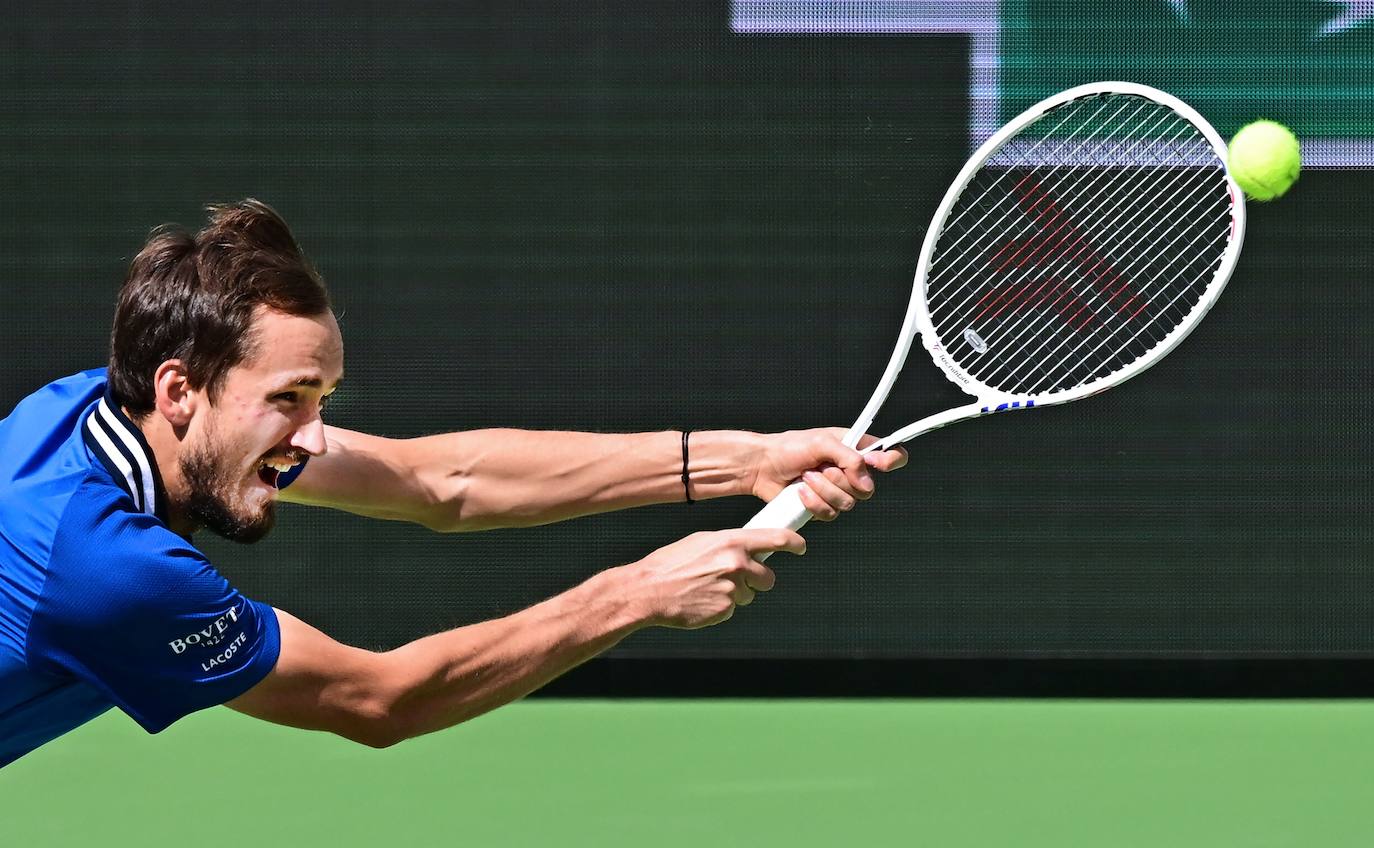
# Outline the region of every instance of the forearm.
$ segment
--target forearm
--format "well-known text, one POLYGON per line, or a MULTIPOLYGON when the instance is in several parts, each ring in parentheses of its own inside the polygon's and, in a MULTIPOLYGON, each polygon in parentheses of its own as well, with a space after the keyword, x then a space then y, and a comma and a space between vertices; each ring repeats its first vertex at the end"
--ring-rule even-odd
POLYGON ((395 738, 409 738, 455 725, 527 695, 567 671, 606 650, 646 623, 610 585, 620 578, 621 571, 614 569, 597 575, 576 588, 516 614, 423 638, 381 656, 383 663, 399 672, 399 686, 387 711, 395 738))
MULTIPOLYGON (((410 445, 432 475, 437 521, 428 522, 437 529, 470 530, 544 524, 590 514, 684 499, 681 432, 617 434, 507 430, 484 430, 425 437, 410 445)), ((690 434, 687 486, 694 500, 748 493, 764 436, 740 431, 703 431, 690 434)))
POLYGON ((659 549, 633 564, 607 569, 565 593, 510 616, 422 638, 385 654, 344 645, 285 611, 276 610, 281 646, 272 671, 249 691, 227 703, 232 708, 261 719, 297 727, 329 731, 376 748, 457 724, 524 696, 645 626, 696 628, 723 622, 761 591, 771 590, 775 576, 756 557, 781 550, 802 554, 805 542, 794 532, 775 528, 697 533, 659 549))
POLYGON ((691 433, 685 492, 681 432, 615 434, 487 429, 408 439, 392 439, 326 426, 327 451, 314 456, 297 480, 279 495, 283 500, 341 509, 372 517, 413 522, 444 532, 544 524, 590 514, 659 503, 748 493, 768 501, 808 470, 821 469, 831 480, 813 479, 802 489, 803 503, 821 518, 831 518, 873 492, 866 464, 885 471, 906 462, 900 450, 862 456, 841 442, 844 431, 836 428, 763 434, 741 431, 705 431, 691 433))

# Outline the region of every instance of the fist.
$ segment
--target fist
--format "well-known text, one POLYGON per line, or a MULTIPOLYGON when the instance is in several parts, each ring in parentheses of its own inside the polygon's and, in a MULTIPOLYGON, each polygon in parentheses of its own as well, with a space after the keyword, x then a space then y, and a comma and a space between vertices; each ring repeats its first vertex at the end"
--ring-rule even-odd
MULTIPOLYGON (((908 459, 906 451, 900 447, 868 453, 848 447, 842 441, 847 432, 842 428, 822 428, 768 435, 756 464, 752 492, 761 499, 769 502, 786 486, 799 479, 804 483, 800 491, 801 502, 818 520, 829 521, 873 495, 875 486, 871 471, 891 471, 903 467, 908 459)), ((878 441, 877 437, 865 434, 859 441, 860 448, 878 441)))
POLYGON ((652 625, 674 628, 695 629, 723 622, 732 616, 736 607, 750 605, 757 593, 771 590, 775 582, 774 572, 754 558, 758 555, 780 551, 803 555, 806 543, 797 533, 784 529, 737 529, 697 533, 659 549, 640 561, 624 567, 632 603, 642 611, 643 620, 652 625))

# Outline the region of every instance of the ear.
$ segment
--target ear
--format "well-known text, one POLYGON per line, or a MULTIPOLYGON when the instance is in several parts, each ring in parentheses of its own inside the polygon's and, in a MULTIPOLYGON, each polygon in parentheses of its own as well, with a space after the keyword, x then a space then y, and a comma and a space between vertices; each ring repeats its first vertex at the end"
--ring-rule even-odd
POLYGON ((189 424, 202 393, 191 387, 186 369, 182 361, 178 359, 164 361, 157 369, 154 376, 155 400, 155 410, 174 427, 183 427, 189 424))

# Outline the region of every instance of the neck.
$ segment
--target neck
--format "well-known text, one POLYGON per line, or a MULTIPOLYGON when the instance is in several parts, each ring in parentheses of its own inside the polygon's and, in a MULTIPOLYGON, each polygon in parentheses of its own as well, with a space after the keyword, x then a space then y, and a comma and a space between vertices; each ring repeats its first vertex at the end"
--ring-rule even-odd
POLYGON ((199 528, 188 516, 185 507, 190 496, 180 463, 185 428, 180 431, 155 411, 149 413, 139 420, 128 414, 127 410, 123 410, 141 431, 153 454, 167 496, 167 519, 169 527, 179 535, 188 536, 199 528))

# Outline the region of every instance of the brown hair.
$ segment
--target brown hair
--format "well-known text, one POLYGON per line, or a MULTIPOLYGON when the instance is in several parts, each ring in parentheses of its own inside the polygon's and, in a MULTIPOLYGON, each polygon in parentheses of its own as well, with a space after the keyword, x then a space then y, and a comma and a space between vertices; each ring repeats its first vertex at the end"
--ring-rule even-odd
POLYGON ((237 203, 208 206, 209 222, 195 235, 175 224, 155 228, 131 264, 119 295, 112 332, 108 378, 112 396, 136 418, 153 411, 155 398, 154 373, 168 359, 182 359, 192 387, 207 389, 214 400, 229 370, 254 355, 253 314, 258 305, 291 315, 315 316, 331 308, 322 279, 304 256, 285 222, 272 208, 258 200, 247 199, 237 203))

